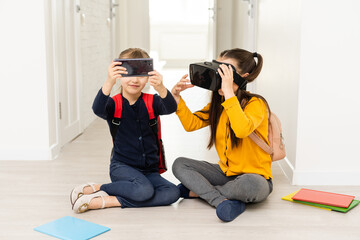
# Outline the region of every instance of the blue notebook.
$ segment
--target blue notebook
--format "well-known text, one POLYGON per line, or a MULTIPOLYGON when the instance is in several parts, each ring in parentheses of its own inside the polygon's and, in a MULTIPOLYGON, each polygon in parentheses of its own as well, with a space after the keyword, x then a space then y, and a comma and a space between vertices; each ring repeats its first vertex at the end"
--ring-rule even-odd
POLYGON ((80 219, 69 216, 64 217, 56 220, 45 224, 38 227, 34 228, 34 230, 60 239, 67 240, 83 240, 90 239, 94 237, 110 230, 110 228, 90 222, 80 219))

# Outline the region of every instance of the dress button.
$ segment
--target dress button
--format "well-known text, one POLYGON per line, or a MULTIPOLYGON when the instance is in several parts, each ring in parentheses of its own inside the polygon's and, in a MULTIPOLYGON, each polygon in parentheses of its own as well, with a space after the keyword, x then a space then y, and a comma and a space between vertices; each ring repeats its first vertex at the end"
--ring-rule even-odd
POLYGON ((139 122, 139 119, 137 119, 136 122, 139 122))
POLYGON ((147 154, 142 154, 143 157, 147 156, 145 155, 147 154))
POLYGON ((141 141, 142 140, 142 136, 141 135, 138 139, 141 141))

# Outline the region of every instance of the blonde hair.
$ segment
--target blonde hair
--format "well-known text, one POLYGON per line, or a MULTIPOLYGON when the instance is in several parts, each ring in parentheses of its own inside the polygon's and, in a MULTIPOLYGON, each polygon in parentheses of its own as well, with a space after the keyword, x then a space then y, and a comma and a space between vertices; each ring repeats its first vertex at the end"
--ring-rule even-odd
POLYGON ((143 49, 137 48, 128 48, 120 53, 119 57, 120 59, 133 58, 150 58, 149 54, 145 51, 143 49))

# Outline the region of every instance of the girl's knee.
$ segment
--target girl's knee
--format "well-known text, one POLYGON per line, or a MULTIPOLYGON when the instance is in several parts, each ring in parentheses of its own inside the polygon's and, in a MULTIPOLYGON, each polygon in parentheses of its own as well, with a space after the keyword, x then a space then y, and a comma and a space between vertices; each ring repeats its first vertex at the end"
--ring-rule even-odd
POLYGON ((133 188, 132 191, 132 195, 131 199, 140 202, 145 201, 149 199, 153 196, 155 191, 154 190, 153 186, 148 184, 144 184, 146 185, 139 185, 133 188))
POLYGON ((270 193, 269 186, 266 179, 259 175, 255 174, 247 174, 242 176, 241 177, 241 181, 239 181, 237 185, 238 187, 238 191, 242 197, 242 201, 249 203, 252 202, 260 202, 266 199, 267 197, 270 193))
POLYGON ((181 173, 183 168, 184 168, 185 164, 183 163, 185 163, 187 159, 182 157, 180 157, 176 159, 173 164, 172 167, 173 174, 176 176, 178 176, 178 173, 181 173))

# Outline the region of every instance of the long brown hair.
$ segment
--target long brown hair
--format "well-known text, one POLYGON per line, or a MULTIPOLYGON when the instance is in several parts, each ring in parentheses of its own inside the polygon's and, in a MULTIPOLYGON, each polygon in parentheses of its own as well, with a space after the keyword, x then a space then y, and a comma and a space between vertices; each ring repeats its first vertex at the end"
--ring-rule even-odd
MULTIPOLYGON (((237 65, 235 67, 238 73, 242 75, 249 72, 248 76, 244 77, 247 82, 251 82, 254 81, 261 71, 263 63, 263 59, 261 55, 257 53, 252 53, 246 50, 235 48, 234 49, 226 50, 220 53, 220 58, 225 59, 232 59, 236 61, 237 65), (256 63, 255 58, 258 58, 256 63)), ((201 119, 209 122, 211 134, 208 146, 209 150, 215 143, 216 137, 216 131, 220 116, 223 110, 222 103, 224 99, 216 90, 212 94, 210 107, 207 113, 209 113, 209 119, 201 119)), ((257 94, 254 94, 239 88, 235 93, 240 103, 243 110, 247 104, 252 97, 256 97, 262 100, 266 105, 270 114, 270 109, 268 104, 264 97, 257 94)), ((229 123, 230 134, 232 147, 238 146, 241 140, 240 138, 237 138, 229 123)))

